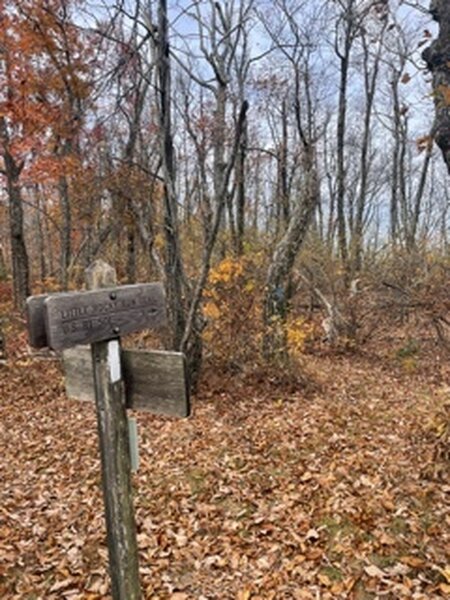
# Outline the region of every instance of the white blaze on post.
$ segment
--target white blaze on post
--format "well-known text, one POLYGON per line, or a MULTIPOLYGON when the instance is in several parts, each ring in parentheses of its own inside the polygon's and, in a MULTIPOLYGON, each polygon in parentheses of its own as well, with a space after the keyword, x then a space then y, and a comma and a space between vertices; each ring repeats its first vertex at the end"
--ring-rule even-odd
POLYGON ((117 340, 113 340, 108 342, 108 363, 110 375, 111 383, 115 383, 121 380, 120 349, 119 343, 117 340))

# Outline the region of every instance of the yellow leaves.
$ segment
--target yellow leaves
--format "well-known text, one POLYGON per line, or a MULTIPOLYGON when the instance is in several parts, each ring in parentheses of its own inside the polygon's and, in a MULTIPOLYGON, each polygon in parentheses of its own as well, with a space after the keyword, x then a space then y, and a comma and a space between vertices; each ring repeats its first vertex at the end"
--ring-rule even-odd
POLYGON ((244 288, 247 293, 252 293, 255 289, 256 285, 254 280, 250 280, 245 284, 244 288))
POLYGON ((164 235, 162 232, 158 232, 155 236, 154 245, 157 250, 161 251, 164 249, 165 245, 165 240, 164 235))
POLYGON ((448 424, 444 421, 442 421, 436 424, 436 426, 435 431, 436 429, 436 436, 440 438, 441 437, 443 437, 447 430, 448 424))
POLYGON ((203 313, 207 320, 207 326, 203 333, 203 340, 207 342, 215 356, 220 357, 221 361, 236 363, 242 357, 251 354, 255 357, 259 352, 260 335, 258 329, 261 323, 259 302, 255 297, 258 293, 257 284, 254 274, 256 268, 252 258, 243 257, 239 258, 227 257, 212 268, 204 295, 203 313))
POLYGON ((412 356, 408 356, 408 357, 403 358, 401 362, 403 370, 407 373, 412 373, 417 370, 417 360, 416 358, 412 356))
POLYGON ((242 275, 244 271, 243 261, 230 258, 227 258, 222 261, 213 269, 211 271, 209 278, 210 283, 214 285, 221 284, 227 284, 234 281, 242 275))
POLYGON ((205 303, 203 307, 203 312, 205 316, 209 319, 219 319, 221 314, 219 308, 215 302, 210 301, 205 303))
POLYGON ((251 597, 252 590, 251 586, 245 586, 243 589, 238 592, 236 596, 236 600, 249 600, 251 597))
POLYGON ((325 574, 320 573, 318 576, 318 579, 321 584, 327 587, 331 586, 332 584, 332 583, 328 576, 325 574))
POLYGON ((439 569, 440 572, 446 581, 447 584, 450 584, 450 565, 447 565, 445 568, 441 569, 439 569))
POLYGON ((446 581, 439 584, 439 590, 445 594, 450 596, 450 565, 447 565, 443 568, 438 568, 438 570, 444 579, 446 581))
POLYGON ((286 324, 287 346, 289 352, 295 356, 301 355, 304 351, 306 342, 311 338, 313 332, 313 328, 311 324, 307 323, 305 319, 301 317, 294 318, 290 318, 286 324))

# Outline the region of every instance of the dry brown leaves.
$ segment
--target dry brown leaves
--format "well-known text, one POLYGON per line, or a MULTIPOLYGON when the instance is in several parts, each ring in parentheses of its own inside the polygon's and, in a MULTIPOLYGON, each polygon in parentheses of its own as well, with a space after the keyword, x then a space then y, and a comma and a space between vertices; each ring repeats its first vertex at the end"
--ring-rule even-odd
MULTIPOLYGON (((388 368, 371 359, 324 356, 310 359, 323 391, 306 399, 300 389, 288 395, 241 387, 232 380, 223 391, 206 383, 196 399, 193 418, 181 422, 139 414, 141 467, 134 481, 142 582, 145 598, 181 600, 232 599, 238 600, 366 598, 446 598, 450 592, 448 482, 423 475, 434 454, 425 426, 445 391, 443 371, 433 379, 388 368)), ((58 363, 28 358, 26 353, 13 356, 0 373, 1 480, 0 497, 0 597, 11 599, 52 599, 89 600, 108 598, 107 564, 94 407, 65 399, 58 363)))

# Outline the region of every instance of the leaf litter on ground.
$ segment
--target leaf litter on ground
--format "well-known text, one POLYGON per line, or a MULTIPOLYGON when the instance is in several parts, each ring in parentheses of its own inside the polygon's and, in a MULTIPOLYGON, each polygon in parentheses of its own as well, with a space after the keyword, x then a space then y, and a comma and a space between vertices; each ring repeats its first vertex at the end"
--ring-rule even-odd
MULTIPOLYGON (((434 445, 427 426, 437 409, 449 374, 442 362, 434 376, 406 373, 369 355, 308 356, 308 368, 320 383, 314 392, 304 393, 303 388, 283 390, 229 380, 225 389, 220 379, 206 375, 195 400, 193 417, 179 421, 138 413, 141 464, 134 480, 143 598, 182 600, 209 600, 375 598, 379 597, 424 599, 448 597, 450 587, 449 524, 448 504, 450 489, 441 470, 433 477, 434 445)), ((58 362, 13 355, 0 372, 1 481, 0 500, 0 597, 13 599, 109 599, 107 556, 94 405, 67 400, 58 362)))

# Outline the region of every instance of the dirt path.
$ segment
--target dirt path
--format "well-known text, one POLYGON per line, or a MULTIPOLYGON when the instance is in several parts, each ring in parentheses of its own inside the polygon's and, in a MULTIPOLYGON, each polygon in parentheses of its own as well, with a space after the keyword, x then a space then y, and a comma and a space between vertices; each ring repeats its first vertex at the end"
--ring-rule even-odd
MULTIPOLYGON (((320 598, 446 598, 450 592, 449 524, 449 483, 441 473, 432 472, 433 434, 439 408, 448 395, 443 368, 430 374, 409 373, 397 364, 386 367, 382 361, 348 356, 313 358, 308 368, 317 380, 317 391, 305 396, 300 389, 289 394, 272 389, 252 392, 235 381, 225 389, 205 387, 195 401, 194 417, 186 421, 173 421, 139 414, 141 466, 135 481, 141 569, 145 598, 174 600, 320 598)), ((93 407, 64 399, 61 378, 55 364, 23 358, 3 368, 0 374, 1 481, 0 496, 0 597, 14 599, 90 599, 107 598, 106 555, 93 407)))

